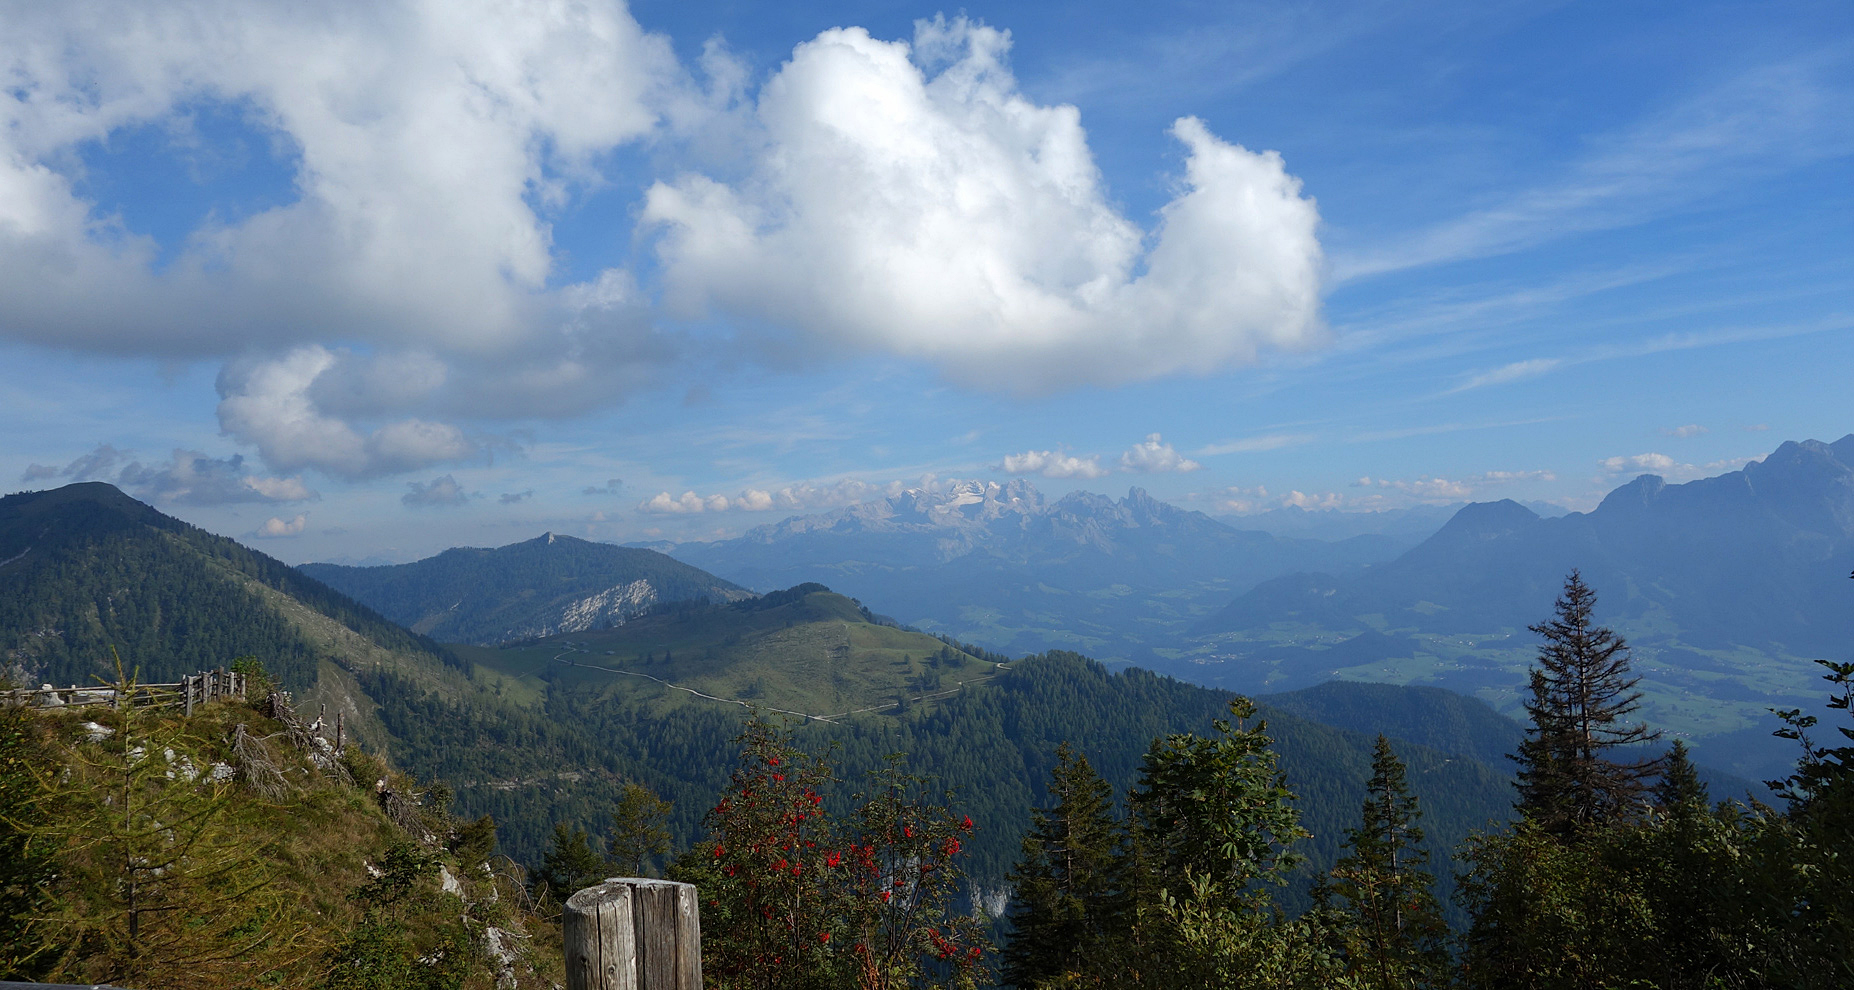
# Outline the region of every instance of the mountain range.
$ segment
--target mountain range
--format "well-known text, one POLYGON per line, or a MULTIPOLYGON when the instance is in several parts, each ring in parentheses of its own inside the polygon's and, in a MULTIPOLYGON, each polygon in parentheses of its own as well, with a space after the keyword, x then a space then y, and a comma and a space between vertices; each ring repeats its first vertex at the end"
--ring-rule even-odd
MULTIPOLYGON (((1135 669, 1112 673, 1082 656, 1057 653, 1015 660, 883 623, 866 607, 815 584, 733 601, 662 602, 620 625, 490 647, 439 644, 267 556, 164 515, 107 485, 88 484, 0 498, 0 642, 8 666, 0 680, 87 683, 115 675, 112 648, 147 680, 163 681, 245 656, 255 657, 295 695, 299 710, 344 716, 348 736, 423 778, 445 784, 463 815, 494 814, 504 852, 537 864, 555 822, 602 830, 624 782, 641 780, 675 802, 672 824, 681 842, 692 840, 726 778, 745 705, 805 714, 793 723, 804 744, 828 750, 851 787, 898 750, 950 788, 980 826, 973 841, 974 876, 985 891, 1000 891, 1057 742, 1068 739, 1087 749, 1118 788, 1130 785, 1141 753, 1156 734, 1208 731, 1230 694, 1135 669)), ((1271 707, 1268 722, 1316 839, 1309 844, 1312 870, 1330 862, 1363 794, 1373 737, 1271 707)), ((1433 814, 1434 836, 1446 843, 1506 812, 1510 799, 1505 770, 1464 754, 1488 749, 1470 718, 1422 742, 1399 742, 1433 814)), ((599 552, 561 539, 517 545, 533 566, 507 574, 499 589, 507 598, 545 600, 539 577, 572 568, 545 560, 599 552)), ((1369 707, 1392 714, 1400 697, 1416 698, 1418 712, 1434 702, 1395 688, 1369 707)))
POLYGON ((958 482, 937 490, 915 489, 884 499, 758 527, 733 540, 663 546, 674 557, 761 591, 813 580, 840 589, 904 623, 1017 654, 1063 647, 1106 658, 1148 660, 1219 606, 1262 581, 1299 570, 1347 573, 1396 555, 1416 540, 1370 533, 1335 542, 1290 538, 1236 529, 1204 514, 1163 503, 1137 487, 1120 500, 1082 491, 1051 501, 1026 482, 958 482))
POLYGON ((1576 568, 1599 595, 1596 619, 1630 639, 1650 721, 1701 740, 1699 747, 1747 775, 1769 776, 1794 758, 1791 745, 1771 739, 1768 709, 1819 705, 1818 658, 1842 659, 1854 637, 1854 588, 1846 579, 1854 563, 1854 434, 1835 442, 1786 442, 1764 459, 1718 476, 1675 485, 1647 474, 1615 489, 1593 511, 1546 519, 1511 501, 1467 505, 1433 536, 1396 558, 1348 575, 1304 573, 1266 580, 1202 622, 1166 668, 1197 680, 1245 690, 1316 683, 1336 677, 1428 684, 1477 693, 1510 711, 1536 646, 1526 627, 1545 619, 1567 574, 1576 568))

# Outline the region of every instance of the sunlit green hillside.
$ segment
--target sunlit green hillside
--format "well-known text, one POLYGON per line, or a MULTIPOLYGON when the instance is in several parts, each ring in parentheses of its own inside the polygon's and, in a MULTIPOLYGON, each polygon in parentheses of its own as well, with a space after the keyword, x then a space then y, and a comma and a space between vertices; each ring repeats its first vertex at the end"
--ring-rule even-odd
POLYGON ((817 585, 806 585, 746 601, 724 604, 693 603, 667 608, 613 629, 561 635, 498 648, 456 646, 456 653, 477 665, 479 682, 517 700, 540 698, 549 682, 561 689, 583 689, 623 697, 659 713, 690 703, 707 706, 732 702, 783 713, 832 720, 932 703, 993 676, 998 664, 970 655, 928 635, 877 623, 856 602, 817 585))

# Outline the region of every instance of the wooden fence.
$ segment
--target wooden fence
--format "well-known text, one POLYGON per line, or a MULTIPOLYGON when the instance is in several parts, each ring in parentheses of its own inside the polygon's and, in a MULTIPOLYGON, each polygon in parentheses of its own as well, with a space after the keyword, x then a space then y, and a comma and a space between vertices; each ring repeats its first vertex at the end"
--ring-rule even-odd
MULTIPOLYGON (((129 694, 129 703, 136 707, 180 707, 189 716, 196 706, 221 698, 246 698, 247 675, 221 668, 185 676, 180 682, 165 684, 137 684, 129 694)), ((70 706, 84 707, 97 706, 120 707, 122 702, 114 685, 72 686, 61 688, 47 684, 37 689, 25 689, 0 692, 0 705, 52 708, 70 706)))

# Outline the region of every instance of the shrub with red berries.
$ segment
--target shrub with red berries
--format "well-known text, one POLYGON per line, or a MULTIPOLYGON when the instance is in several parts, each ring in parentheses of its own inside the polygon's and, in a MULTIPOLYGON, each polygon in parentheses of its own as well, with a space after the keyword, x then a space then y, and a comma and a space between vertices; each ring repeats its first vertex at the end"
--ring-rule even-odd
POLYGON ((740 735, 741 755, 727 791, 705 820, 710 837, 684 858, 675 874, 697 885, 702 897, 704 976, 717 990, 800 990, 853 987, 876 990, 925 985, 977 986, 988 946, 976 921, 956 910, 962 872, 958 860, 973 826, 968 816, 954 816, 896 757, 852 800, 853 812, 838 818, 828 811, 825 796, 836 781, 826 760, 798 750, 784 730, 755 716, 740 735))

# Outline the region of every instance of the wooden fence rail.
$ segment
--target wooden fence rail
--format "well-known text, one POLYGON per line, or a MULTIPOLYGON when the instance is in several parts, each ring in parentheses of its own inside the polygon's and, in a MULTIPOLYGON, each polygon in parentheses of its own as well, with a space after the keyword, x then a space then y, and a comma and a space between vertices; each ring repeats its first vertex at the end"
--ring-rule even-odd
MULTIPOLYGON (((195 707, 222 698, 246 698, 247 675, 221 668, 185 676, 177 683, 135 685, 128 702, 136 707, 180 707, 189 716, 195 707)), ((26 706, 50 708, 72 706, 82 707, 99 706, 120 707, 122 702, 114 685, 71 686, 60 688, 47 684, 35 689, 0 691, 0 706, 26 706)))

